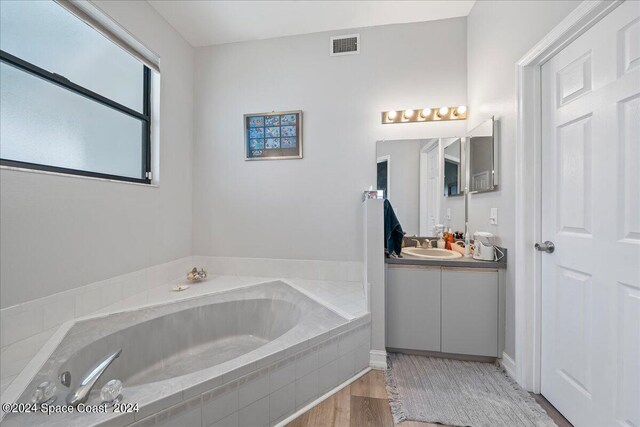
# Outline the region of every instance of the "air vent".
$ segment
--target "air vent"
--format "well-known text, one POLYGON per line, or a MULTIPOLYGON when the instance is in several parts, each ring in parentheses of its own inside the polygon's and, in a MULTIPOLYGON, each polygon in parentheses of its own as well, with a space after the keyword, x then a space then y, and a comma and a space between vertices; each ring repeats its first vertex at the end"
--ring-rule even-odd
POLYGON ((330 56, 337 56, 355 54, 359 54, 360 50, 360 45, 359 34, 355 34, 351 35, 347 35, 332 37, 330 39, 330 56))

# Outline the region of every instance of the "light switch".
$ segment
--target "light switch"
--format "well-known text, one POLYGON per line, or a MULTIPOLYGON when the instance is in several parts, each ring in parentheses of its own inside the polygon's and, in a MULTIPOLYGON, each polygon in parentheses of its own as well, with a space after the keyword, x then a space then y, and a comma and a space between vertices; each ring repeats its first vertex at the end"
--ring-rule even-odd
POLYGON ((489 223, 492 225, 497 225, 498 223, 498 209, 496 208, 491 208, 490 213, 489 219, 489 223))
POLYGON ((447 208, 446 213, 446 219, 449 220, 451 219, 451 208, 447 208))

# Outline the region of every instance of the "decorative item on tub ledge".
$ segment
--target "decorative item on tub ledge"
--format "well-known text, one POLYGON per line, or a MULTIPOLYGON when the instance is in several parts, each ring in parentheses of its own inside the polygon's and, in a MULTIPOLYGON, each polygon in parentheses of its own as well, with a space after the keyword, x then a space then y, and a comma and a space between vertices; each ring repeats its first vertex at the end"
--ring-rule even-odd
POLYGON ((381 120, 383 124, 395 124, 419 122, 465 120, 467 117, 467 109, 465 105, 454 107, 441 107, 429 108, 383 111, 381 120))
POLYGON ((192 282, 196 282, 204 279, 207 277, 207 273, 204 269, 198 270, 195 266, 187 275, 187 280, 191 281, 192 282))
POLYGON ((245 152, 245 160, 293 159, 302 159, 302 110, 293 111, 249 114, 244 114, 245 152))

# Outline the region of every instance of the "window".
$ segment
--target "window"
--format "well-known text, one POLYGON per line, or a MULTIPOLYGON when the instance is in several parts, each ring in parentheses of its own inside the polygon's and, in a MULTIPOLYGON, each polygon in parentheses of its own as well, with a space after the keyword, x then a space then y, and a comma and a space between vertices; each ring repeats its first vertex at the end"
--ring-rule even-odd
POLYGON ((60 5, 52 1, 1 1, 0 10, 0 161, 3 165, 136 182, 149 183, 151 170, 150 127, 151 70, 137 58, 60 5))

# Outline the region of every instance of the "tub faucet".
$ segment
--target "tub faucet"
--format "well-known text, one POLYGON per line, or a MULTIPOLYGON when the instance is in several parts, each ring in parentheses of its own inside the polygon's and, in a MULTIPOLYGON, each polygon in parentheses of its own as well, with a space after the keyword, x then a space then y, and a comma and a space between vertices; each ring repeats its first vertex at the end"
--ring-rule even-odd
POLYGON ((66 400, 67 404, 75 407, 76 406, 87 401, 90 393, 96 382, 102 375, 114 360, 120 356, 122 349, 119 349, 99 363, 92 369, 86 373, 79 386, 72 392, 67 395, 66 400))

